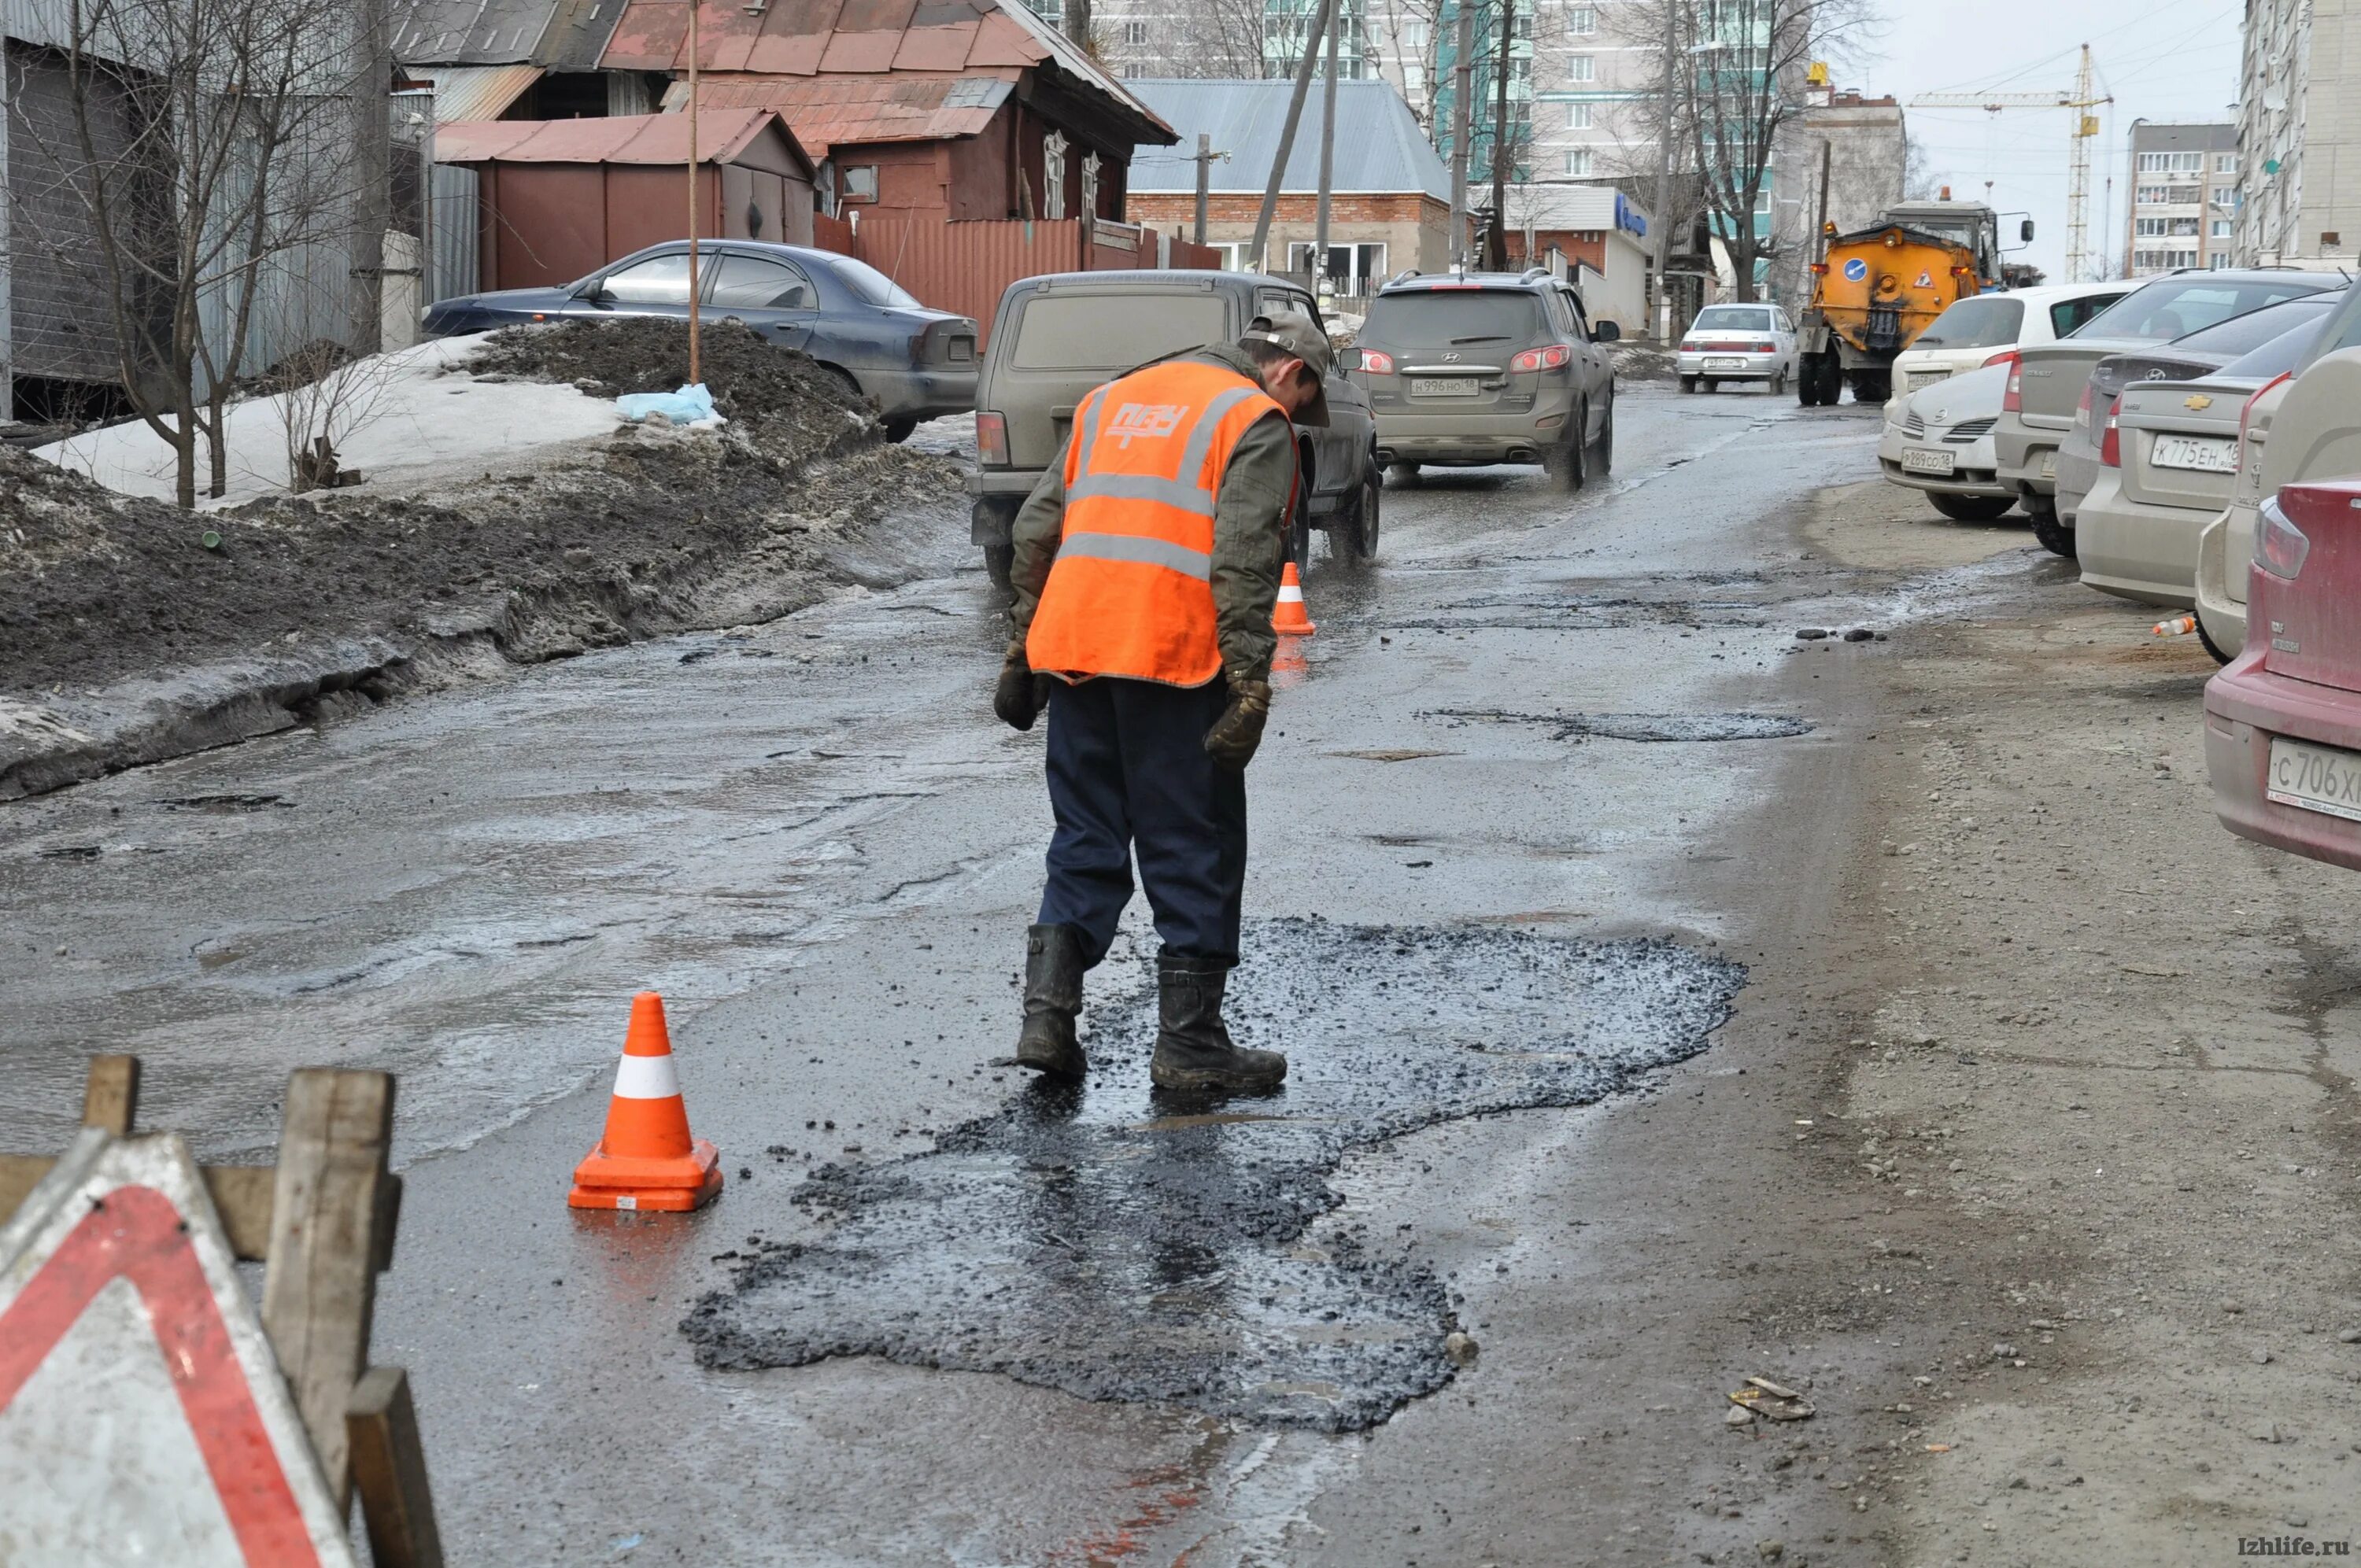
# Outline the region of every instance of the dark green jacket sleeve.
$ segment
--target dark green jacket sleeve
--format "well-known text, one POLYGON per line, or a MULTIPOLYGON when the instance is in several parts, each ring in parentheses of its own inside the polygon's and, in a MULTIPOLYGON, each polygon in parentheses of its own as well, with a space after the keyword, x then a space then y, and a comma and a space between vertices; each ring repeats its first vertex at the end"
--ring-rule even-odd
POLYGON ((1061 542, 1065 497, 1063 478, 1066 454, 1062 445, 1053 462, 1038 481, 1012 524, 1011 537, 1014 554, 1011 574, 1013 598, 1009 612, 1015 636, 1023 637, 1027 631, 1061 542))
POLYGON ((1271 624, 1286 554, 1287 514, 1295 479, 1297 460, 1291 426, 1275 411, 1250 426, 1234 448, 1217 494, 1211 577, 1216 614, 1216 630, 1224 672, 1266 681, 1278 641, 1271 624))

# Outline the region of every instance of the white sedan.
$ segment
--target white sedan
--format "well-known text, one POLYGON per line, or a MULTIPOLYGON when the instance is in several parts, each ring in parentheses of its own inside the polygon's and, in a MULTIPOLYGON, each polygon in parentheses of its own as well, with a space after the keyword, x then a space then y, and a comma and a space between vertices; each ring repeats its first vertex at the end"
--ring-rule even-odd
POLYGON ((1937 510, 1956 521, 1989 521, 2006 514, 2016 499, 2012 488, 1999 482, 1992 432, 2001 411, 2009 367, 1993 366, 1957 375, 1888 402, 1878 453, 1881 468, 1891 482, 1925 492, 1937 510))
POLYGON ((1677 346, 1677 371, 1681 392, 1715 391, 1719 381, 1766 380, 1773 394, 1784 392, 1795 367, 1796 342, 1793 325, 1781 307, 1768 303, 1710 305, 1698 313, 1677 346))

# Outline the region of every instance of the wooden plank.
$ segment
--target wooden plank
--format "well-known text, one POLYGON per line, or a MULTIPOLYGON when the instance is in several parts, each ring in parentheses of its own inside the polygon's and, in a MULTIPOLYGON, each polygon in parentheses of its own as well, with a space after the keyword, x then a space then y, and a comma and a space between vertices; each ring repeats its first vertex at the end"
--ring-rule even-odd
POLYGON ((356 1385, 346 1416, 351 1469, 360 1501, 373 1561, 378 1568, 441 1568, 444 1563, 423 1448, 405 1372, 398 1367, 372 1367, 356 1385))
POLYGON ((130 1135, 136 1120, 140 1074, 140 1059, 131 1055, 95 1055, 90 1059, 86 1082, 82 1125, 102 1128, 119 1139, 130 1135))
POLYGON ((290 1076, 277 1173, 262 1305, 263 1320, 321 1461, 323 1474, 340 1506, 349 1506, 351 1475, 346 1414, 364 1368, 372 1324, 376 1263, 385 1249, 378 1232, 384 1218, 394 1084, 389 1073, 302 1068, 290 1076))
MULTIPOLYGON (((275 1167, 201 1167, 201 1172, 236 1256, 243 1261, 263 1261, 268 1249, 274 1197, 275 1167)), ((5 1222, 54 1165, 56 1157, 0 1154, 0 1222, 5 1222)))

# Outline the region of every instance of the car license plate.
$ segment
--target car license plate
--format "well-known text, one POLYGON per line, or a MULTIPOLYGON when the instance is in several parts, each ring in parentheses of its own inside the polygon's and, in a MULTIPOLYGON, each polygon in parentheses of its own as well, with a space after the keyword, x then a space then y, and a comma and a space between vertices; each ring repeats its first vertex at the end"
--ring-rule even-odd
POLYGON ((2054 449, 2043 452, 2039 471, 2040 477, 2047 479, 2054 479, 2056 475, 2057 452, 2054 449))
POLYGON ((1916 390, 1948 378, 1950 372, 1941 370, 1927 372, 1913 372, 1906 378, 1905 390, 1916 390))
POLYGON ((1412 378, 1410 389, 1413 396, 1472 397, 1479 395, 1480 383, 1474 378, 1457 377, 1454 378, 1412 378))
POLYGON ((2153 466, 2214 473, 2235 473, 2237 466, 2235 440, 2227 437, 2213 438, 2160 434, 2155 438, 2150 459, 2153 466))
POLYGON ((1741 370, 1748 367, 1749 360, 1739 356, 1708 356, 1704 361, 1704 368, 1708 371, 1719 370, 1741 370))
POLYGON ((2279 737, 2271 741, 2266 792, 2268 800, 2356 821, 2361 821, 2361 754, 2279 737))
POLYGON ((1956 455, 1951 451, 1919 448, 1905 448, 1901 455, 1901 466, 1906 472, 1933 476, 1949 477, 1955 472, 1956 455))

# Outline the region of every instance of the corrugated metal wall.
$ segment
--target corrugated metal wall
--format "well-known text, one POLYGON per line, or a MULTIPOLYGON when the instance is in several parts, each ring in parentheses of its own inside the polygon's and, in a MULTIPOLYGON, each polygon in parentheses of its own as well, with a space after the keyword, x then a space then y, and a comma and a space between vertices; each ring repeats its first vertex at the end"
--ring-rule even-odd
POLYGON ((478 174, 472 169, 438 163, 433 167, 431 192, 431 253, 428 259, 427 303, 478 291, 478 275, 480 205, 478 174))

